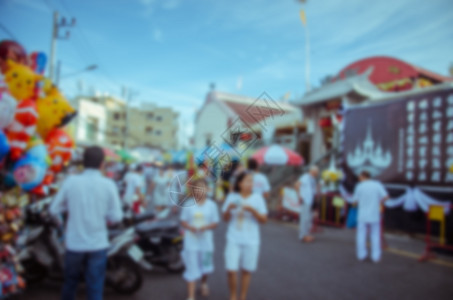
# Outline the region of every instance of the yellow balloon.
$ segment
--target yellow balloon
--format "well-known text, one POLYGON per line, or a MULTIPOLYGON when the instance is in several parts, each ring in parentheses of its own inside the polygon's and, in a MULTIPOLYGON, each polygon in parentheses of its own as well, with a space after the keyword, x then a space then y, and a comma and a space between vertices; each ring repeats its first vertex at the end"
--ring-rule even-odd
POLYGON ((37 131, 42 138, 45 139, 50 131, 55 128, 60 127, 66 124, 76 115, 76 111, 70 104, 66 98, 61 94, 57 88, 53 86, 54 87, 49 88, 47 92, 44 97, 38 99, 36 105, 38 114, 37 131))
POLYGON ((42 79, 44 77, 35 73, 29 67, 15 62, 11 60, 8 60, 7 63, 8 68, 5 74, 5 81, 8 86, 9 91, 12 96, 18 101, 31 98, 35 94, 35 90, 36 82, 42 79))

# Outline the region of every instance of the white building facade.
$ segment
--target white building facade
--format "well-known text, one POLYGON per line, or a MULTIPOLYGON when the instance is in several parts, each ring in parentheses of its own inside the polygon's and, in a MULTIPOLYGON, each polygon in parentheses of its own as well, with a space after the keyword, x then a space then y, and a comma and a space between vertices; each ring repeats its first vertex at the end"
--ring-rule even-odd
POLYGON ((75 123, 76 128, 75 133, 76 143, 83 145, 93 144, 98 145, 105 145, 105 136, 107 121, 107 111, 105 107, 102 103, 98 103, 94 102, 89 99, 82 98, 78 98, 76 106, 78 113, 75 123))
POLYGON ((215 91, 212 91, 207 94, 205 102, 196 115, 193 143, 194 148, 201 149, 209 145, 219 145, 226 142, 228 143, 245 140, 247 134, 255 136, 260 139, 265 138, 272 141, 272 137, 266 137, 270 133, 278 132, 278 129, 289 126, 296 126, 302 123, 302 112, 298 107, 279 101, 274 101, 266 93, 257 98, 255 98, 215 91))

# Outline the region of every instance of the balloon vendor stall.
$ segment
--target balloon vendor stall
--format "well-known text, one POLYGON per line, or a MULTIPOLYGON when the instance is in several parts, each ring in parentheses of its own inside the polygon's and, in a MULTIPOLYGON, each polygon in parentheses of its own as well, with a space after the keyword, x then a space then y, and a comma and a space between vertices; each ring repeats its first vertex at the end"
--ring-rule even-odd
POLYGON ((20 274, 24 271, 19 262, 17 256, 16 242, 24 221, 24 209, 30 203, 38 201, 51 193, 50 187, 54 182, 56 176, 70 161, 74 144, 72 138, 65 130, 64 126, 72 120, 76 114, 75 110, 61 92, 44 74, 46 63, 46 55, 41 52, 35 52, 28 54, 19 43, 9 40, 0 41, 0 225, 0 300, 25 288, 25 283, 20 274))

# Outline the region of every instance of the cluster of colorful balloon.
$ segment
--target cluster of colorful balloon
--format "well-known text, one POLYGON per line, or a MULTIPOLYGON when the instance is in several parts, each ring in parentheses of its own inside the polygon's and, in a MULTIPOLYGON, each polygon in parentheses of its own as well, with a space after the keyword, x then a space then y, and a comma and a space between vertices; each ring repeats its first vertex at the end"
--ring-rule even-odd
POLYGON ((17 264, 17 260, 14 248, 8 245, 2 246, 0 248, 0 299, 4 299, 14 295, 25 289, 25 282, 23 278, 19 275, 17 270, 20 268, 17 264))
POLYGON ((0 188, 4 191, 18 185, 23 191, 44 196, 47 192, 46 186, 52 182, 54 175, 62 170, 63 166, 69 162, 74 143, 71 136, 62 128, 76 116, 76 111, 58 89, 51 81, 43 76, 46 63, 46 57, 44 53, 35 52, 28 55, 20 44, 14 41, 0 41, 0 161, 1 179, 4 183, 0 188))
POLYGON ((23 224, 23 207, 29 203, 31 194, 43 196, 47 194, 48 187, 52 182, 55 174, 61 171, 64 165, 69 162, 74 144, 71 138, 63 128, 76 114, 75 110, 64 97, 51 81, 43 76, 46 63, 46 57, 44 53, 35 52, 28 55, 19 43, 12 41, 0 41, 0 299, 10 296, 25 288, 25 283, 19 275, 23 270, 20 265, 14 247, 18 233, 23 224))

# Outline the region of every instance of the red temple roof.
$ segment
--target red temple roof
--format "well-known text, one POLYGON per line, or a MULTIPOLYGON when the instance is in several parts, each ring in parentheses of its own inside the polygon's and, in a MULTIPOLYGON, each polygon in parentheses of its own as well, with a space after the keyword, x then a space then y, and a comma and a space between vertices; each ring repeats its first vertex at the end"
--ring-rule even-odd
POLYGON ((372 83, 377 84, 385 83, 408 78, 426 78, 438 83, 449 81, 453 81, 453 78, 441 75, 416 66, 395 58, 383 56, 377 56, 373 57, 367 58, 355 62, 349 65, 339 72, 339 78, 345 78, 353 75, 362 74, 372 66, 373 70, 369 78, 372 83))

